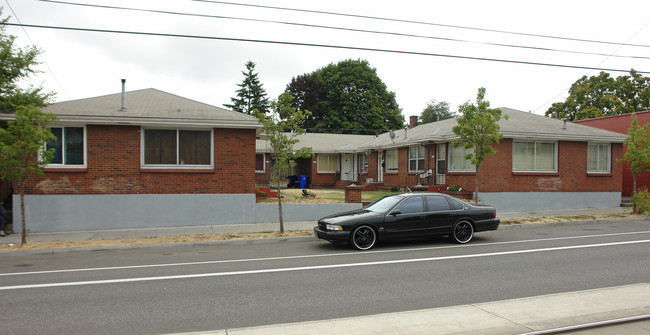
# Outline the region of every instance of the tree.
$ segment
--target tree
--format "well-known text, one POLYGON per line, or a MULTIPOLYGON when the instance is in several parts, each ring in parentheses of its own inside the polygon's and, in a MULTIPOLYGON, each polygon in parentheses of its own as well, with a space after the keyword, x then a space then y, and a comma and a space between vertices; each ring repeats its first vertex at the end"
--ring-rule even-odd
POLYGON ((253 115, 253 110, 257 109, 259 112, 267 113, 269 109, 269 102, 265 90, 262 86, 258 77, 258 73, 254 72, 256 63, 249 61, 245 64, 247 72, 242 71, 244 78, 241 84, 236 85, 240 87, 237 91, 237 98, 231 98, 232 104, 224 104, 224 106, 238 112, 249 115, 253 115))
POLYGON ((449 103, 442 101, 438 102, 434 99, 428 102, 426 107, 423 111, 420 116, 420 121, 424 124, 452 118, 456 115, 449 110, 449 103))
POLYGON ((648 109, 650 105, 650 77, 644 77, 632 69, 629 75, 612 78, 607 72, 602 72, 597 76, 584 76, 573 84, 569 90, 569 97, 563 102, 553 104, 544 115, 559 119, 565 119, 569 121, 638 112, 648 109))
POLYGON ((650 171, 650 123, 640 126, 637 119, 636 114, 632 113, 632 118, 631 125, 627 132, 628 136, 625 141, 626 151, 625 151, 623 160, 629 164, 633 179, 633 195, 637 193, 636 184, 637 177, 640 173, 650 171))
POLYGON ((254 109, 254 115, 263 126, 262 130, 270 144, 271 151, 270 153, 275 162, 270 171, 271 182, 277 184, 277 193, 280 228, 280 233, 284 233, 283 217, 282 212, 282 198, 280 185, 281 181, 281 172, 289 169, 295 166, 295 159, 300 158, 309 158, 313 156, 311 148, 301 148, 295 151, 294 146, 298 141, 297 136, 305 133, 301 126, 308 111, 301 111, 291 106, 294 98, 290 93, 286 92, 280 95, 278 99, 271 102, 270 113, 264 113, 254 109))
POLYGON ((374 134, 402 128, 404 123, 404 118, 396 101, 395 93, 389 91, 377 74, 376 69, 371 68, 367 61, 350 59, 326 66, 302 77, 293 78, 287 89, 297 96, 306 98, 302 101, 304 109, 317 111, 305 126, 315 124, 313 132, 365 134, 374 134))
MULTIPOLYGON (((452 130, 459 138, 453 141, 453 145, 456 147, 462 146, 467 149, 473 149, 473 151, 465 156, 476 167, 475 180, 475 202, 478 202, 480 166, 487 156, 487 155, 496 153, 496 149, 493 148, 492 143, 498 143, 504 136, 499 133, 500 127, 498 123, 502 116, 502 111, 497 108, 490 108, 489 101, 484 100, 486 88, 479 88, 475 105, 468 101, 459 107, 460 116, 457 117, 457 125, 452 130)), ((508 119, 507 114, 503 118, 508 119)))
POLYGON ((291 105, 298 110, 308 110, 312 113, 306 115, 302 127, 308 132, 312 132, 317 126, 318 121, 327 116, 326 92, 324 87, 319 83, 315 75, 313 74, 305 74, 292 78, 291 83, 287 85, 285 91, 291 93, 295 98, 291 105))
MULTIPOLYGON (((34 67, 38 65, 37 58, 40 53, 39 49, 35 47, 26 48, 22 49, 15 46, 15 36, 5 34, 5 24, 8 20, 8 18, 0 20, 0 112, 5 113, 13 113, 17 110, 18 106, 31 105, 38 107, 43 107, 53 97, 53 93, 44 93, 42 87, 36 87, 30 86, 26 89, 22 88, 18 86, 19 82, 27 78, 38 71, 34 67)), ((0 9, 0 16, 3 14, 0 9)))
POLYGON ((55 149, 43 150, 43 145, 55 139, 48 126, 53 121, 58 120, 54 114, 44 113, 39 109, 33 106, 18 106, 15 115, 16 119, 8 122, 7 129, 0 129, 0 178, 12 181, 19 191, 22 220, 22 229, 21 244, 26 244, 26 224, 24 198, 26 182, 28 178, 43 175, 43 169, 53 157, 55 149))

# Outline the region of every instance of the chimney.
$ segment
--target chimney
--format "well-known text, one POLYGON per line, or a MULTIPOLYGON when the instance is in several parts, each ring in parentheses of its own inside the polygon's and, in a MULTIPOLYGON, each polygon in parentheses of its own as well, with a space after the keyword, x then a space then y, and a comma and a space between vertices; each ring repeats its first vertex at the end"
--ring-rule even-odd
POLYGON ((121 111, 125 111, 126 109, 125 102, 126 104, 125 97, 125 85, 126 79, 121 79, 122 87, 121 104, 120 112, 121 111))
POLYGON ((409 119, 409 129, 414 127, 417 126, 418 122, 418 116, 414 115, 411 115, 409 119))

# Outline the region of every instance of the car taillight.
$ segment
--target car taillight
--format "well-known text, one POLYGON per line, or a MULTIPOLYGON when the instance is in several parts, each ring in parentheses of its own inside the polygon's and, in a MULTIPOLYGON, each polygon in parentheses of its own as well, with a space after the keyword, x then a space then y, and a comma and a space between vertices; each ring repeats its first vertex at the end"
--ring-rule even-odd
POLYGON ((495 210, 492 212, 492 216, 495 217, 496 217, 496 210, 495 210))

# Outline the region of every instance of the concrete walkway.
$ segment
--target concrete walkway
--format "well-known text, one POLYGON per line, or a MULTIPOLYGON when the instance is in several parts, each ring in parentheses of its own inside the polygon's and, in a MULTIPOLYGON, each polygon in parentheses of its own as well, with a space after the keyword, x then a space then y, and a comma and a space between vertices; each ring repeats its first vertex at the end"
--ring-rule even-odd
POLYGON ((643 321, 618 325, 613 332, 609 328, 606 333, 645 335, 650 334, 650 283, 632 285, 500 301, 431 309, 339 319, 273 325, 258 327, 219 330, 184 334, 265 335, 348 334, 362 335, 403 334, 497 334, 501 335, 514 334, 540 334, 549 332, 538 332, 558 328, 639 316, 643 317, 643 321))

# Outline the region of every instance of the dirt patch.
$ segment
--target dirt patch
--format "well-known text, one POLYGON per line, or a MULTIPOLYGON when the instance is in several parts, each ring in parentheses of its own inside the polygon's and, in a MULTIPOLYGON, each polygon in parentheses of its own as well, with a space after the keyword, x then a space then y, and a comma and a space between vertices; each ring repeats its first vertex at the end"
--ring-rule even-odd
POLYGON ((105 247, 139 245, 162 244, 185 243, 231 240, 254 239, 289 237, 312 236, 314 232, 305 230, 299 230, 295 231, 288 231, 283 234, 276 232, 244 233, 203 234, 197 235, 161 236, 137 238, 105 239, 61 241, 37 242, 30 242, 28 236, 28 243, 22 246, 18 243, 11 246, 7 243, 0 244, 0 251, 33 250, 61 249, 70 248, 105 247))

